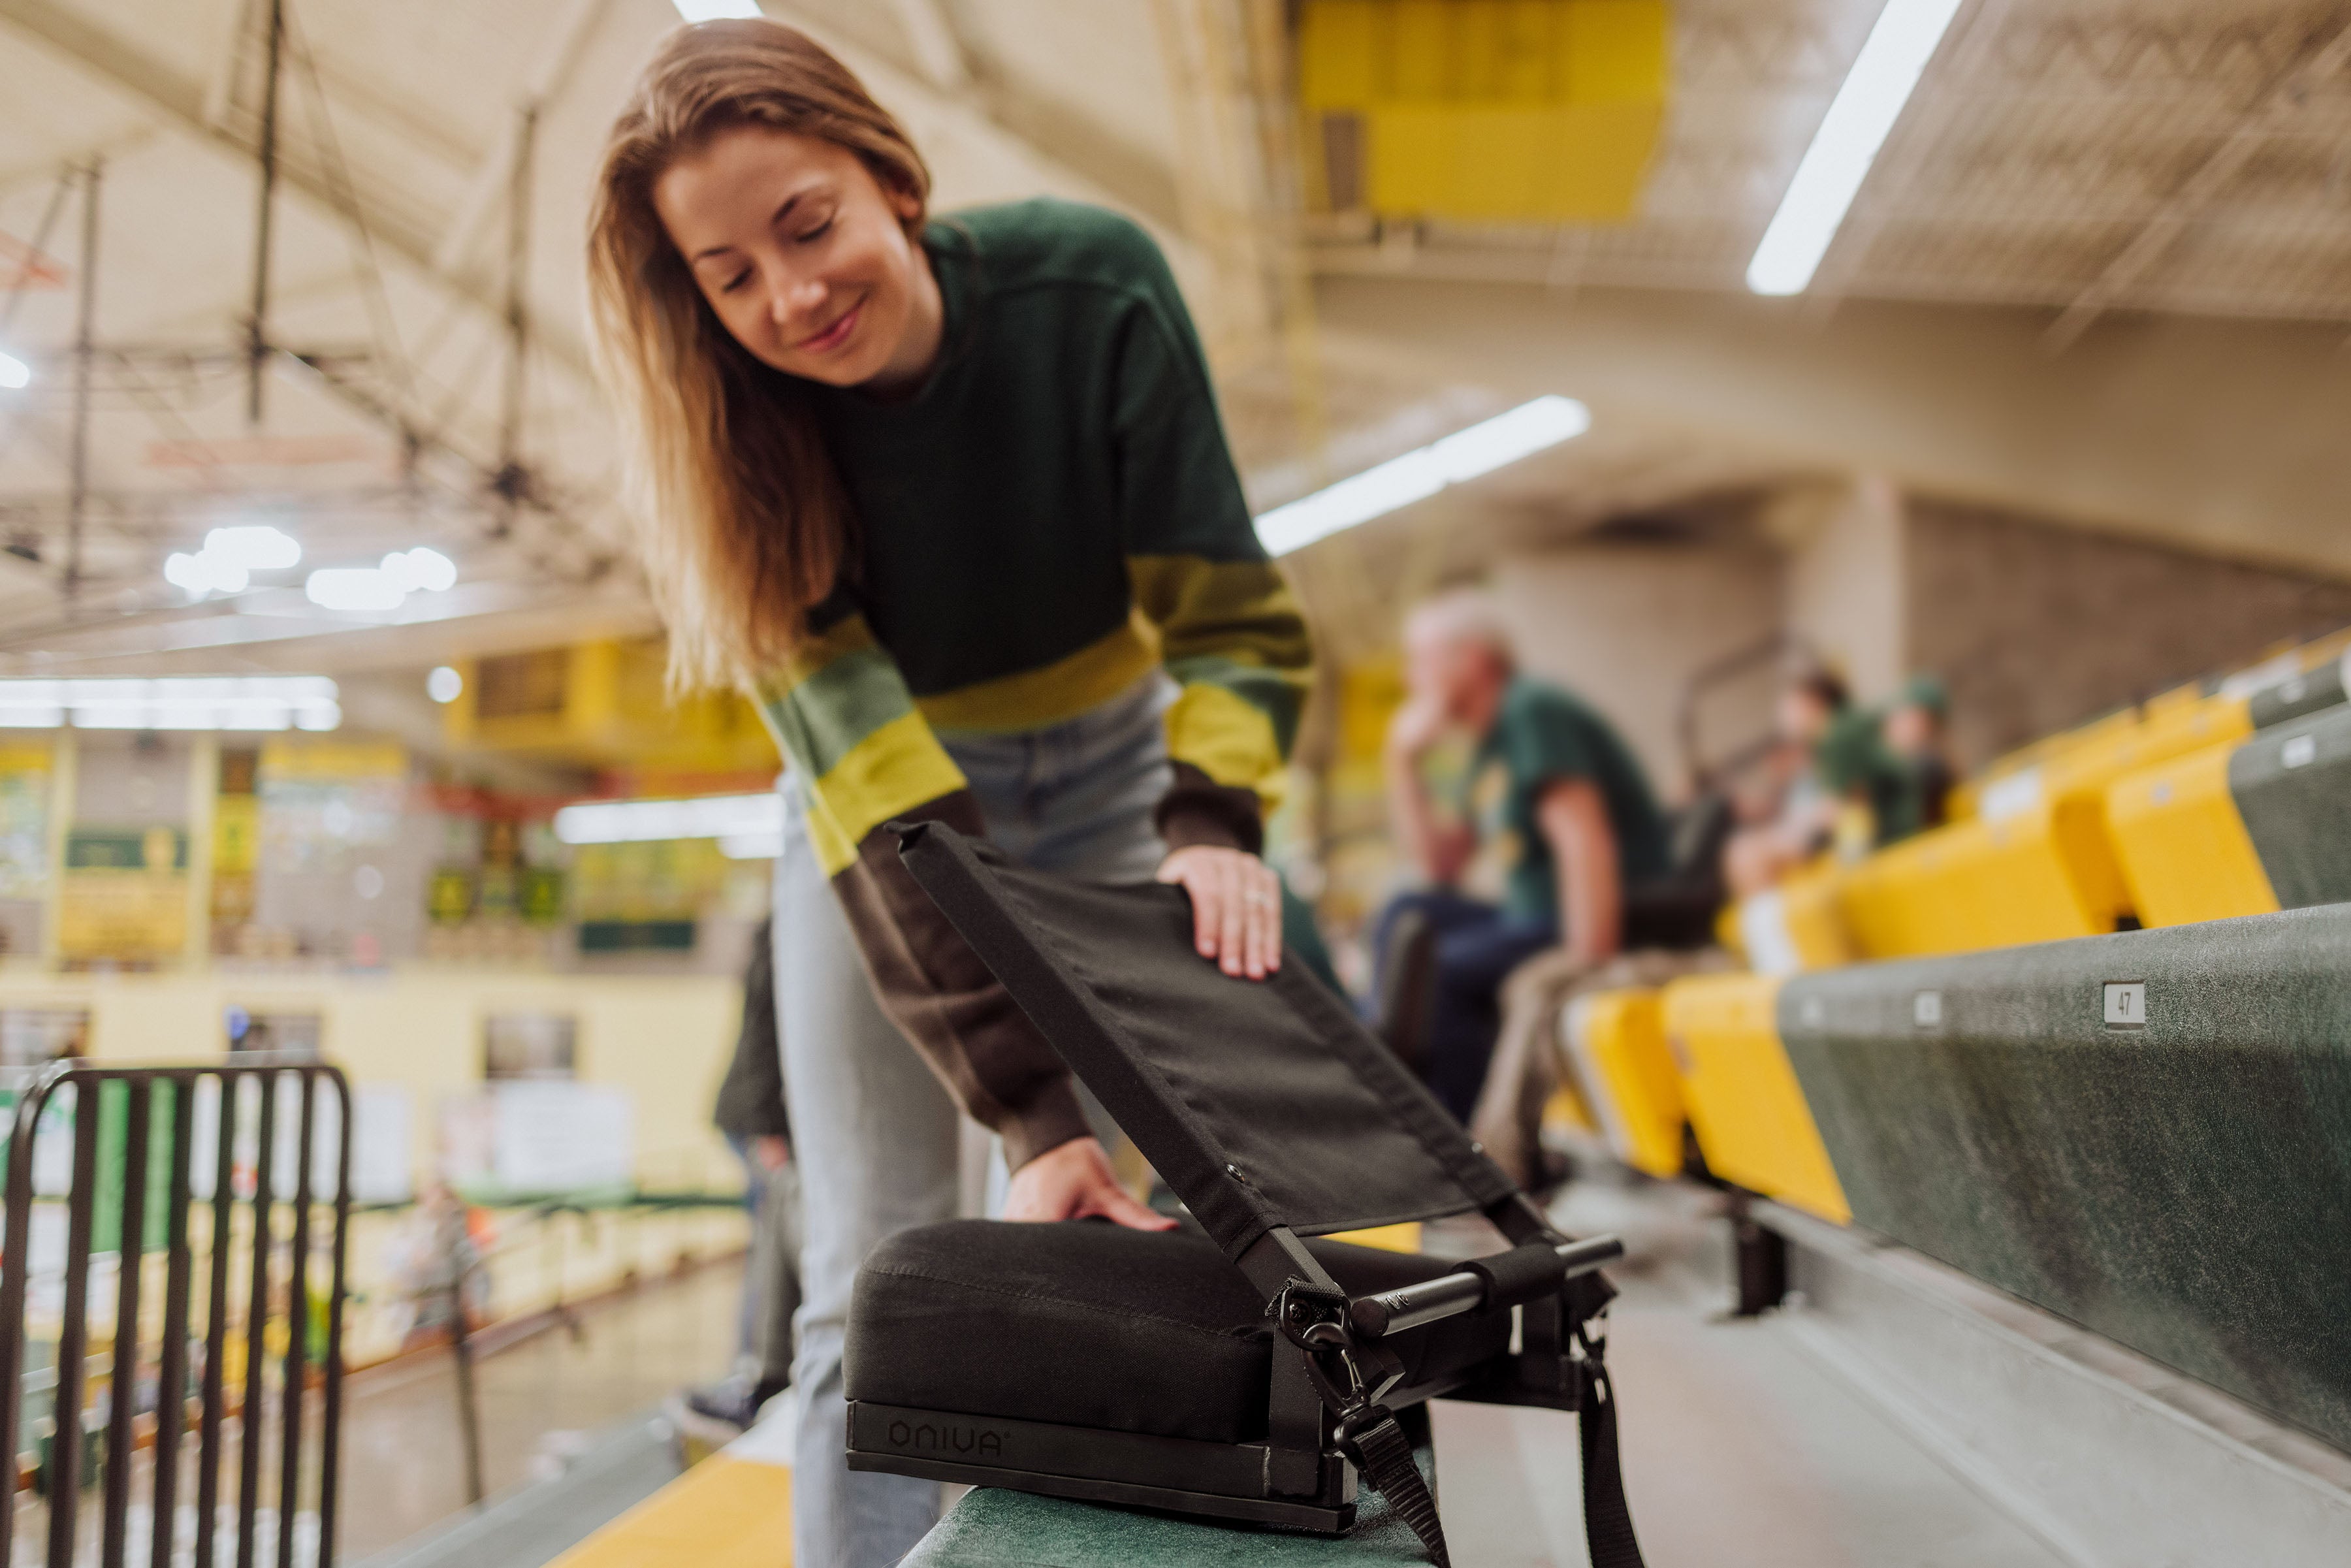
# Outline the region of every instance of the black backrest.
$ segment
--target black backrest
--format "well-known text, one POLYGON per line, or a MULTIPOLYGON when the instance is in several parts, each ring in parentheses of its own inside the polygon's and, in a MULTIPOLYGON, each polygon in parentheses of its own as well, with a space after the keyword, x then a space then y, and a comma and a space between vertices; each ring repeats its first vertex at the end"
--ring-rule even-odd
POLYGON ((1293 961, 1263 983, 1228 977, 1194 951, 1188 898, 1172 885, 1094 885, 1012 865, 992 848, 935 822, 895 827, 906 865, 1038 1027, 1232 1259, 1277 1225, 1310 1235, 1461 1213, 1510 1202, 1517 1190, 1436 1101, 1319 981, 1293 961))

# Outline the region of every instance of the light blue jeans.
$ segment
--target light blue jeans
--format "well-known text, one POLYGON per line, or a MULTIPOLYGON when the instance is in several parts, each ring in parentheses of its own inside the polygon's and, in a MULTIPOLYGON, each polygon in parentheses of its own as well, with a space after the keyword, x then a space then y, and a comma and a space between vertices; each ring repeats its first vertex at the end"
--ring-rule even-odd
MULTIPOLYGON (((805 1206, 802 1285, 793 1383, 799 1397, 793 1483, 794 1563, 805 1568, 886 1568, 910 1551, 938 1518, 938 1483, 847 1469, 841 1354, 853 1278, 871 1248, 899 1228, 952 1218, 957 1211, 958 1113, 954 1102, 874 999, 849 926, 808 839, 796 780, 786 779, 786 840, 775 871, 775 961, 781 1052, 805 1206)), ((1099 881, 1146 881, 1165 853, 1151 815, 1171 780, 1162 719, 1175 689, 1157 673, 1125 694, 1072 720, 1017 736, 944 734, 940 737, 970 782, 994 843, 1033 866, 1099 881)))

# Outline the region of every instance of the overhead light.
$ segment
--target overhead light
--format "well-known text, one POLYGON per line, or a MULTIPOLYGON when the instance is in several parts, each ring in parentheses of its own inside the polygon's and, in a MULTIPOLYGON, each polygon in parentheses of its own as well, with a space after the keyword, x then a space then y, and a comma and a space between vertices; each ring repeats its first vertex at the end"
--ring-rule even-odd
POLYGON ((253 570, 284 570, 297 565, 301 558, 301 546, 292 536, 266 524, 216 528, 207 531, 202 554, 253 570))
POLYGON ((714 838, 723 840, 781 834, 783 807, 779 794, 766 793, 682 799, 585 802, 561 808, 553 819, 557 839, 569 845, 714 838))
POLYGON ((249 571, 246 567, 205 553, 174 552, 168 557, 162 571, 167 580, 188 593, 193 601, 213 592, 230 594, 243 591, 249 585, 249 571))
POLYGON ((256 676, 252 677, 204 677, 0 680, 0 727, 159 730, 333 730, 341 719, 337 683, 322 676, 256 676))
POLYGON ((1751 291, 1781 297, 1806 289, 1873 163, 1963 0, 1888 0, 1816 133, 1750 262, 1746 277, 1751 291))
POLYGON ((677 11, 687 23, 696 23, 720 19, 756 18, 763 15, 756 0, 673 0, 677 11))
POLYGON ((409 550, 386 554, 377 567, 325 569, 311 572, 305 582, 306 597, 325 609, 347 612, 376 612, 398 609, 411 591, 447 591, 456 580, 456 566, 445 554, 420 546, 409 550))
POLYGON ((280 529, 266 525, 240 525, 209 529, 203 546, 196 553, 176 552, 168 557, 162 572, 166 580, 197 600, 212 593, 232 594, 244 591, 249 585, 251 571, 289 569, 300 560, 300 543, 280 529))
POLYGON ((1472 479, 1587 432, 1592 423, 1585 404, 1562 395, 1539 398, 1257 517, 1257 532, 1268 553, 1279 556, 1434 495, 1451 485, 1472 479))
POLYGON ((0 351, 0 389, 16 390, 26 387, 31 381, 31 370, 26 362, 5 351, 0 351))
POLYGON ((373 612, 397 609, 406 598, 406 589, 376 568, 323 569, 310 573, 305 582, 305 596, 311 601, 328 610, 348 612, 373 612))
POLYGON ((455 702, 464 690, 464 681, 460 672, 451 666, 444 665, 434 668, 426 678, 426 692, 434 702, 444 705, 455 702))
POLYGON ((775 831, 722 835, 717 843, 723 855, 733 860, 772 860, 781 857, 783 841, 780 821, 775 831))
POLYGON ((419 547, 407 551, 386 554, 378 570, 401 585, 404 591, 444 591, 454 586, 456 577, 455 566, 448 557, 428 548, 419 547))

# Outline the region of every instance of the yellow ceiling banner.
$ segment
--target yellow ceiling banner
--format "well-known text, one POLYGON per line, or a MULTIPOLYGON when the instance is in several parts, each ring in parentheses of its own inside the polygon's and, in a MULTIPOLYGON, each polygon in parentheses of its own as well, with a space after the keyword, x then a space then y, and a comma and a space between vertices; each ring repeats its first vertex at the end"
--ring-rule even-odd
POLYGON ((1671 16, 1667 0, 1305 0, 1298 46, 1300 95, 1327 210, 1487 222, 1609 222, 1634 217, 1663 121, 1671 79, 1671 16))

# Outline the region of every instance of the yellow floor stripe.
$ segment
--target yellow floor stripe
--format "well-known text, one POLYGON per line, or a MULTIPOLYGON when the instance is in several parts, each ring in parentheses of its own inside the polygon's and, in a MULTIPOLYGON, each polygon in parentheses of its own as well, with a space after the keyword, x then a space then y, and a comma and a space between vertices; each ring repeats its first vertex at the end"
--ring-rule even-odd
POLYGON ((721 1454, 706 1459, 559 1558, 549 1568, 663 1568, 673 1564, 696 1568, 788 1568, 791 1555, 790 1471, 787 1467, 721 1454))

